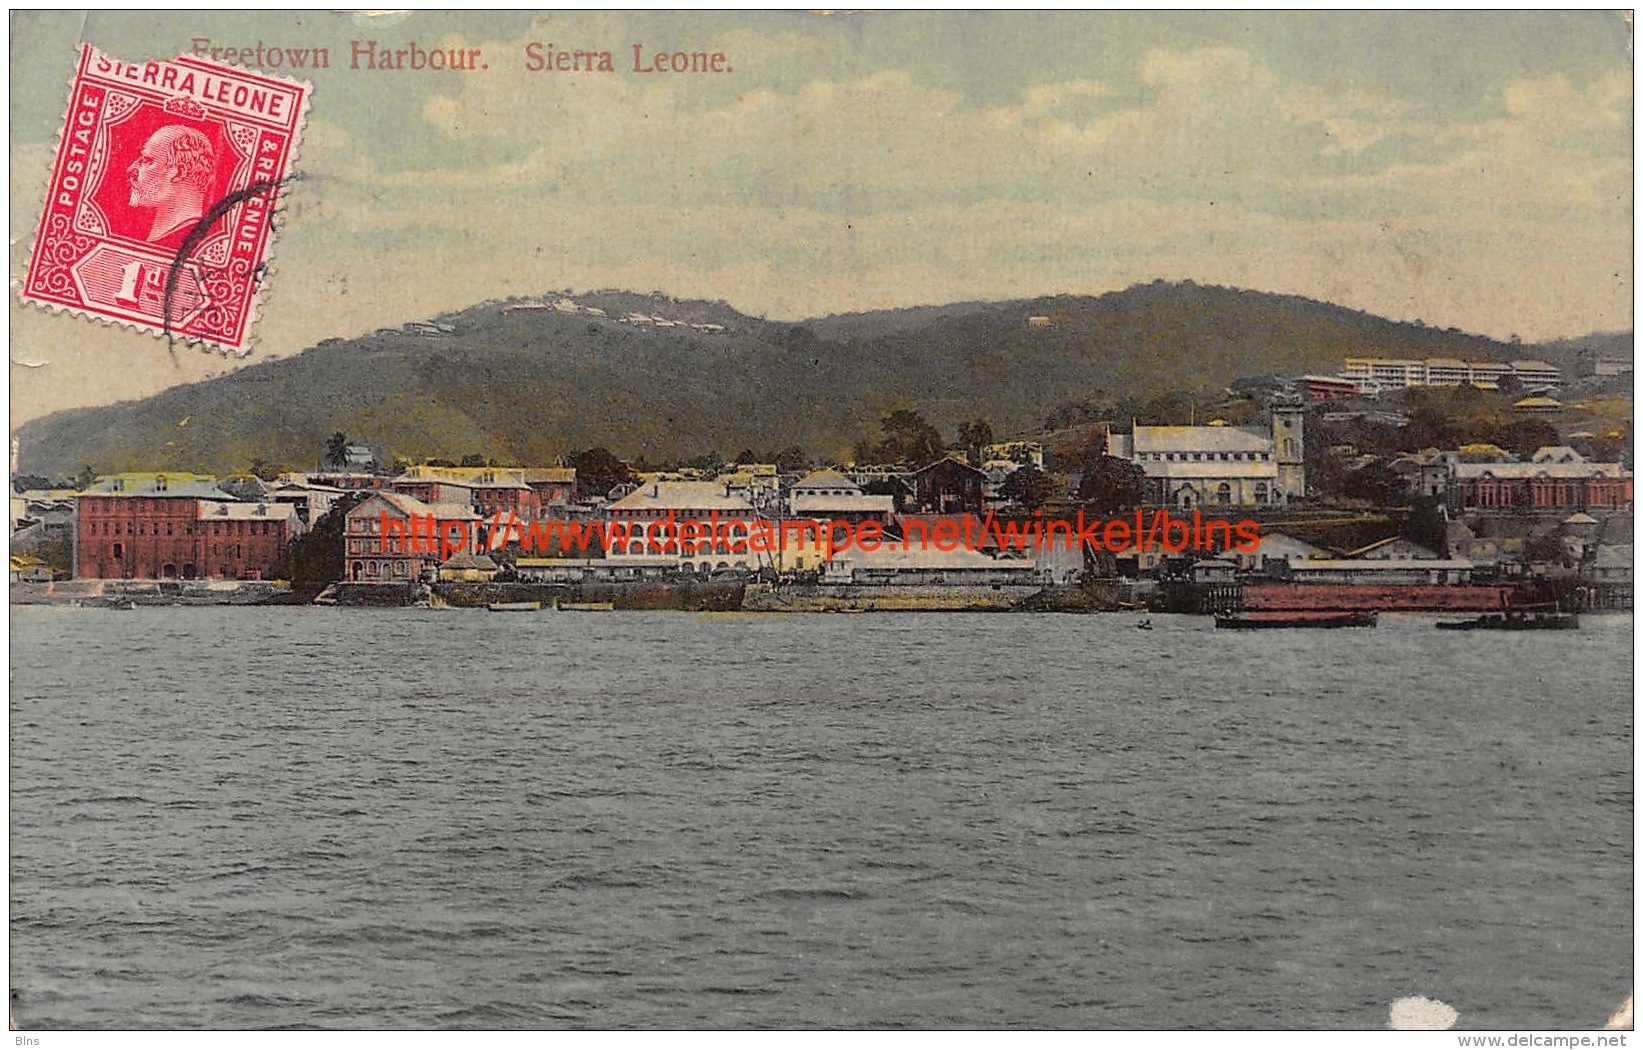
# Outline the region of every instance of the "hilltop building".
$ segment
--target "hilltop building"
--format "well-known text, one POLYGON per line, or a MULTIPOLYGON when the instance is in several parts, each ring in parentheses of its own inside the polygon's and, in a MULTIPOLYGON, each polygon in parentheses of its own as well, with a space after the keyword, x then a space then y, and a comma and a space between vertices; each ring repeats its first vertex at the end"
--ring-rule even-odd
POLYGON ((1467 361, 1446 358, 1404 359, 1355 357, 1345 359, 1341 377, 1358 382, 1374 382, 1385 388, 1470 385, 1492 388, 1497 386, 1500 380, 1509 376, 1516 379, 1526 388, 1554 388, 1561 384, 1561 371, 1555 367, 1540 360, 1519 360, 1506 363, 1489 361, 1467 361))

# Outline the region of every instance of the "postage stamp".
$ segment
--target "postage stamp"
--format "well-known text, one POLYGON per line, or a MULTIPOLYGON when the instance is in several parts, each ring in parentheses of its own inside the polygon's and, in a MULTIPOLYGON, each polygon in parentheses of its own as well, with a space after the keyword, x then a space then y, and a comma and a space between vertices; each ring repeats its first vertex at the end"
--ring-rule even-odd
POLYGON ((186 54, 172 61, 124 62, 83 44, 21 296, 25 301, 100 318, 241 353, 248 352, 261 279, 272 244, 277 196, 291 175, 311 89, 307 84, 232 67, 186 54))

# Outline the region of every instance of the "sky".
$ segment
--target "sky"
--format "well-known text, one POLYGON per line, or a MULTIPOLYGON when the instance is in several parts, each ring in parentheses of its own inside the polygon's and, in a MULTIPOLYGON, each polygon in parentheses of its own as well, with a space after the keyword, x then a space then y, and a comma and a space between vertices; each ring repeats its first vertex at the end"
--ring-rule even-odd
POLYGON ((1163 278, 1304 295, 1404 320, 1529 341, 1632 328, 1633 105, 1630 23, 1619 13, 665 13, 196 13, 11 13, 8 44, 11 130, 11 411, 13 426, 54 409, 128 399, 340 338, 497 298, 606 287, 716 300, 773 319, 966 300, 1101 293, 1163 278), (314 91, 249 358, 167 347, 154 337, 17 302, 80 41, 128 61, 175 57, 199 40, 216 47, 328 48, 331 67, 303 71, 314 91), (390 48, 481 48, 484 67, 471 72, 351 69, 354 41, 390 48), (633 45, 645 51, 721 51, 729 73, 635 72, 633 45), (527 44, 537 51, 610 51, 614 73, 531 71, 527 44))

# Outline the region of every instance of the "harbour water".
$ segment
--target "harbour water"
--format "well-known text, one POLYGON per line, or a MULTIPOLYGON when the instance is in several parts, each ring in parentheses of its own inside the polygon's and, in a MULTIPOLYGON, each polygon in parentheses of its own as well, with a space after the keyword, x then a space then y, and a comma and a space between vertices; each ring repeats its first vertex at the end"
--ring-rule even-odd
POLYGON ((1130 616, 541 614, 304 608, 109 609, 12 608, 10 1006, 25 1028, 1383 1028, 1393 999, 1423 994, 1455 1005, 1461 1029, 1596 1027, 1633 990, 1632 616, 1589 616, 1577 633, 1438 632, 1428 616, 1384 616, 1375 630, 1217 632, 1208 618, 1156 616, 1146 632, 1130 616))

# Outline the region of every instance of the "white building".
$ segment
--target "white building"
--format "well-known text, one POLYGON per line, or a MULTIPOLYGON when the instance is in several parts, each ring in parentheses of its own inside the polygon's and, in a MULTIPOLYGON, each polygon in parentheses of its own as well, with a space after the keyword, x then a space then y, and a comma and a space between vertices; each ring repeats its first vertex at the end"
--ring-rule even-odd
POLYGON ((795 482, 788 492, 788 513, 791 518, 858 521, 865 519, 888 521, 894 510, 894 497, 887 495, 868 495, 859 484, 836 470, 826 469, 813 472, 795 482))
POLYGON ((1199 506, 1253 506, 1282 504, 1305 497, 1304 451, 1302 413, 1298 407, 1275 406, 1271 427, 1265 432, 1233 426, 1135 426, 1131 434, 1109 434, 1107 454, 1135 462, 1145 472, 1148 482, 1146 500, 1150 503, 1188 508, 1199 506))
POLYGON ((1473 361, 1446 358, 1414 359, 1396 359, 1365 357, 1345 358, 1342 377, 1361 383, 1375 382, 1386 388, 1471 385, 1491 388, 1507 377, 1514 377, 1526 387, 1536 388, 1557 387, 1561 382, 1561 373, 1557 368, 1542 361, 1528 359, 1509 362, 1473 361))

